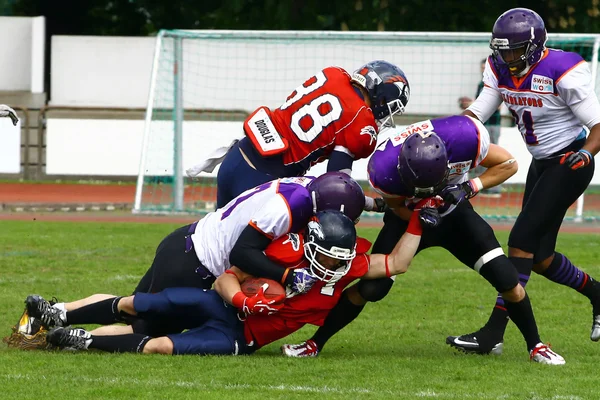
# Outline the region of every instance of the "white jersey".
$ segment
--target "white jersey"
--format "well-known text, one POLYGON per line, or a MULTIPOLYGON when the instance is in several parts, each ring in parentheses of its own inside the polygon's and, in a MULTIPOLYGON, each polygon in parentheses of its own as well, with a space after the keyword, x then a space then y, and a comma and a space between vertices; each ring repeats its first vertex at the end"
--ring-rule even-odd
POLYGON ((304 228, 313 214, 312 202, 306 186, 313 178, 307 177, 295 177, 275 180, 245 191, 222 208, 208 214, 198 222, 195 232, 191 236, 196 254, 201 263, 216 277, 222 274, 230 267, 229 256, 237 240, 245 228, 250 225, 271 239, 276 239, 290 232, 298 232, 304 228))
MULTIPOLYGON (((567 146, 580 136, 585 137, 582 121, 572 110, 589 96, 595 96, 592 85, 591 73, 587 62, 575 53, 551 49, 546 49, 539 62, 532 66, 526 75, 521 78, 511 76, 507 69, 498 70, 490 58, 486 64, 483 79, 485 86, 497 91, 515 119, 529 151, 535 159, 548 158, 567 146)), ((488 109, 495 110, 500 103, 499 98, 497 104, 475 102, 468 108, 480 118, 488 113, 488 109)))

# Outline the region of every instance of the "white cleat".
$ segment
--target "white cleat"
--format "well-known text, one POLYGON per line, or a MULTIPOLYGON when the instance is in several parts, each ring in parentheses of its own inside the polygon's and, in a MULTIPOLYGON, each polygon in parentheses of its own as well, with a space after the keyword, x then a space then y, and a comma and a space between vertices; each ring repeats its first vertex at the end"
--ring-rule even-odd
POLYGON ((598 315, 594 315, 593 323, 591 331, 590 338, 592 341, 596 342, 600 340, 600 314, 598 315))
POLYGON ((293 345, 287 344, 282 345, 281 348, 282 354, 288 357, 302 358, 305 357, 316 357, 319 352, 318 346, 316 344, 313 340, 309 340, 300 344, 293 345))
POLYGON ((554 365, 564 365, 565 361, 563 357, 551 350, 549 346, 544 344, 540 342, 530 351, 530 359, 535 362, 543 364, 554 365))

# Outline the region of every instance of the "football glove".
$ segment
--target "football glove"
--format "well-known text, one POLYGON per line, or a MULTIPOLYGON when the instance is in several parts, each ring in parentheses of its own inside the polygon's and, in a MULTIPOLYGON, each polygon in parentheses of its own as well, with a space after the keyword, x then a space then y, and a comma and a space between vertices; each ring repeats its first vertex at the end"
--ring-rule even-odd
POLYGON ((16 126, 19 120, 19 119, 15 111, 10 107, 6 105, 0 104, 0 117, 10 117, 14 126, 16 126))
POLYGON ((376 212, 382 213, 386 212, 389 208, 387 204, 384 199, 380 197, 381 198, 374 198, 374 207, 373 211, 376 212))
POLYGON ((276 297, 268 299, 265 296, 264 292, 269 286, 266 282, 254 296, 249 297, 240 292, 236 293, 231 303, 247 315, 257 314, 266 315, 270 315, 276 313, 284 306, 283 301, 285 298, 285 294, 282 294, 276 297))
POLYGON ((465 200, 469 199, 475 196, 478 192, 477 188, 470 180, 459 184, 452 184, 447 186, 441 190, 440 195, 445 202, 457 205, 465 200))
POLYGON ((444 205, 443 201, 438 197, 433 197, 420 200, 419 202, 414 205, 414 212, 418 212, 418 217, 421 224, 426 227, 437 227, 441 222, 442 217, 439 213, 438 208, 444 205))
POLYGON ((290 287, 291 291, 297 294, 307 293, 318 279, 311 274, 307 269, 302 268, 298 268, 293 270, 293 281, 290 287))
POLYGON ((570 169, 575 170, 585 167, 590 164, 593 157, 589 151, 582 149, 576 152, 568 152, 562 156, 560 160, 560 164, 563 164, 569 167, 570 169))
POLYGON ((442 218, 437 208, 423 208, 417 212, 419 212, 419 219, 422 225, 429 228, 434 228, 440 225, 442 218))

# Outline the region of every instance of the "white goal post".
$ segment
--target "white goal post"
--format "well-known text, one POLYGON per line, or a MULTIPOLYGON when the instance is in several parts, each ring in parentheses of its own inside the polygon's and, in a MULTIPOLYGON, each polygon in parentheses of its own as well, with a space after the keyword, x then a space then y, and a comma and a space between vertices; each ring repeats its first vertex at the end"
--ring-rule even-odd
MULTIPOLYGON (((489 33, 403 32, 322 32, 300 31, 202 31, 164 30, 157 35, 150 86, 134 208, 133 212, 172 213, 210 211, 214 205, 216 171, 193 181, 186 177, 184 171, 205 157, 215 148, 229 144, 232 139, 243 137, 242 123, 246 115, 259 106, 278 107, 298 84, 326 66, 337 65, 350 71, 371 60, 384 59, 399 65, 407 75, 411 88, 411 98, 401 124, 460 112, 457 101, 462 96, 474 97, 477 85, 481 79, 480 61, 489 54, 489 33)), ((494 218, 513 218, 518 210, 517 204, 530 161, 530 157, 507 111, 503 110, 503 125, 499 144, 508 149, 519 160, 520 170, 508 183, 501 199, 479 204, 482 214, 494 218)), ((549 34, 548 46, 578 52, 589 61, 598 95, 598 58, 600 35, 549 34)), ((583 196, 568 216, 575 220, 600 218, 600 173, 596 173, 587 194, 593 201, 584 203, 583 196)), ((352 175, 360 181, 366 180, 366 159, 355 163, 352 175)), ((317 175, 326 169, 323 164, 309 171, 317 175)))

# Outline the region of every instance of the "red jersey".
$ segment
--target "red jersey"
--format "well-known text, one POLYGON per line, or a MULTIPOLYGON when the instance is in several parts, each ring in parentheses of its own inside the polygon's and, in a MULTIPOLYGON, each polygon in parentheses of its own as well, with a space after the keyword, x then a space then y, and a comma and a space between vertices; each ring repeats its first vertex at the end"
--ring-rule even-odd
POLYGON ((366 158, 372 154, 376 146, 378 130, 376 122, 371 110, 357 93, 351 83, 351 76, 344 70, 337 67, 328 67, 306 81, 292 92, 280 108, 273 110, 263 107, 255 111, 244 123, 244 129, 247 136, 252 142, 257 151, 265 156, 280 155, 286 171, 286 176, 294 176, 303 175, 311 166, 328 158, 334 149, 349 154, 355 159, 366 158))
MULTIPOLYGON (((308 292, 285 300, 283 309, 272 315, 249 315, 245 322, 246 336, 254 341, 256 348, 260 347, 286 336, 296 331, 306 324, 321 326, 329 312, 337 303, 343 291, 349 284, 365 275, 369 269, 369 257, 366 253, 372 244, 365 239, 359 238, 356 257, 352 262, 351 267, 347 274, 333 284, 318 280, 308 292)), ((304 256, 302 235, 291 233, 272 242, 265 251, 267 257, 285 267, 308 267, 308 262, 304 256)))

